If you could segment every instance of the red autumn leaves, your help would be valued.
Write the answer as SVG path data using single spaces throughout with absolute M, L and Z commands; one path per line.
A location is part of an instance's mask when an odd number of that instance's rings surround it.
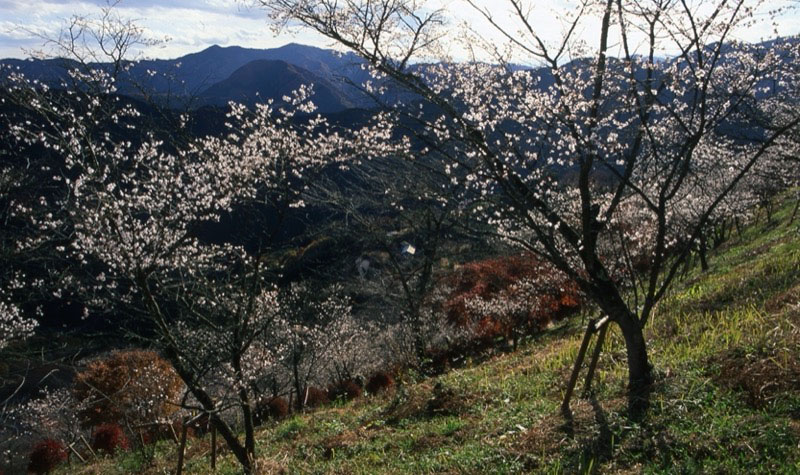
M 576 284 L 551 265 L 529 254 L 524 254 L 476 261 L 464 265 L 443 281 L 451 290 L 443 308 L 450 322 L 462 326 L 473 326 L 476 339 L 493 339 L 500 336 L 508 338 L 516 334 L 525 334 L 541 330 L 549 323 L 576 311 L 582 302 L 582 297 Z

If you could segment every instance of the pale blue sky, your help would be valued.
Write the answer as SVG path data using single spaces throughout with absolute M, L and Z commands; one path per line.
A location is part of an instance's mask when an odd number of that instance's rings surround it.
M 249 0 L 122 0 L 116 8 L 123 17 L 134 19 L 155 38 L 170 38 L 165 44 L 143 51 L 146 57 L 170 58 L 201 50 L 213 44 L 262 48 L 276 47 L 289 42 L 296 42 L 325 47 L 332 46 L 328 40 L 307 32 L 291 33 L 285 32 L 278 36 L 270 29 L 264 10 L 245 7 Z M 0 0 L 0 57 L 26 57 L 25 51 L 40 47 L 43 41 L 32 32 L 52 37 L 70 16 L 96 14 L 103 0 Z M 445 8 L 455 18 L 454 25 L 465 23 L 485 34 L 481 17 L 461 0 L 429 0 L 433 5 Z M 557 21 L 548 20 L 556 7 L 571 0 L 534 1 L 542 11 L 533 16 L 543 20 L 537 25 L 545 36 L 557 37 L 561 28 Z M 783 36 L 800 34 L 800 13 L 796 7 L 777 21 L 777 32 Z M 738 33 L 737 38 L 747 41 L 757 41 L 774 37 L 773 26 L 766 21 Z M 792 0 L 767 0 L 764 7 L 769 9 L 791 4 L 799 6 L 799 2 Z M 483 0 L 487 6 L 494 8 L 498 17 L 502 17 L 506 9 L 500 0 Z M 596 37 L 592 24 L 583 27 L 580 33 L 590 42 Z M 457 57 L 465 55 L 456 46 L 450 53 Z

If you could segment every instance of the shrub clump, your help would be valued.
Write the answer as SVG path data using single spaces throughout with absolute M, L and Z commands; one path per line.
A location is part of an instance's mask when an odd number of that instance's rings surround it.
M 551 321 L 570 315 L 579 309 L 583 299 L 577 284 L 553 266 L 529 254 L 522 254 L 467 263 L 456 273 L 445 280 L 453 290 L 444 305 L 444 309 L 450 322 L 458 326 L 474 328 L 476 350 L 496 337 L 517 338 L 522 334 L 539 331 Z
M 107 423 L 116 423 L 120 421 L 127 421 L 133 424 L 145 424 L 168 419 L 175 411 L 177 407 L 176 401 L 182 386 L 182 382 L 169 363 L 152 351 L 138 350 L 114 351 L 109 357 L 91 362 L 85 370 L 76 375 L 74 389 L 75 397 L 87 407 L 79 413 L 84 427 L 92 427 Z
M 254 422 L 256 425 L 260 425 L 270 419 L 273 420 L 279 420 L 285 418 L 289 413 L 289 403 L 285 397 L 275 397 L 258 404 L 254 416 Z
M 326 391 L 319 388 L 313 386 L 309 386 L 305 391 L 304 406 L 314 408 L 321 406 L 330 402 L 330 399 Z
M 388 390 L 394 386 L 395 382 L 392 376 L 388 373 L 384 371 L 379 371 L 371 376 L 368 380 L 366 386 L 367 393 L 376 394 L 382 391 Z
M 67 460 L 68 455 L 66 449 L 62 443 L 56 440 L 48 439 L 40 442 L 35 445 L 30 455 L 30 459 L 28 471 L 37 474 L 44 474 L 50 472 L 59 464 Z
M 289 404 L 287 399 L 283 397 L 277 397 L 270 399 L 267 403 L 268 411 L 271 418 L 276 419 L 282 419 L 289 415 Z
M 328 388 L 328 394 L 332 400 L 340 399 L 348 401 L 355 399 L 361 396 L 363 391 L 360 385 L 354 379 L 347 379 L 331 384 Z
M 120 425 L 111 423 L 106 423 L 97 427 L 94 432 L 92 438 L 92 450 L 104 452 L 112 455 L 118 450 L 127 450 L 129 447 L 129 441 Z

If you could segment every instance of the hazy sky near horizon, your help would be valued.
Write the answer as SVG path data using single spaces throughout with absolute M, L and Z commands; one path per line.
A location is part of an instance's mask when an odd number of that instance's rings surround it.
M 245 6 L 253 1 L 245 0 L 123 0 L 115 7 L 121 17 L 132 19 L 147 30 L 149 37 L 168 40 L 143 51 L 144 56 L 154 58 L 173 58 L 204 49 L 212 45 L 270 48 L 293 42 L 325 47 L 334 47 L 329 40 L 305 31 L 284 32 L 277 36 L 270 27 L 264 10 Z M 99 0 L 0 0 L 0 58 L 16 57 L 21 58 L 29 56 L 29 52 L 42 47 L 44 37 L 55 37 L 73 15 L 96 15 L 106 2 Z M 793 4 L 795 8 L 779 18 L 776 25 L 766 22 L 737 33 L 736 39 L 755 42 L 774 37 L 775 28 L 781 36 L 797 35 L 800 30 L 800 2 L 794 0 L 766 0 L 767 9 Z M 431 0 L 432 5 L 444 7 L 454 18 L 453 25 L 465 23 L 483 33 L 490 31 L 480 15 L 461 0 Z M 561 33 L 561 25 L 554 21 L 537 23 L 546 36 L 554 38 Z M 557 5 L 570 0 L 534 1 L 542 11 L 536 13 L 544 19 Z M 495 13 L 501 18 L 507 9 L 497 0 L 483 0 L 487 5 L 499 5 Z M 597 36 L 591 25 L 579 33 L 589 41 Z M 458 59 L 465 52 L 455 49 L 449 53 Z

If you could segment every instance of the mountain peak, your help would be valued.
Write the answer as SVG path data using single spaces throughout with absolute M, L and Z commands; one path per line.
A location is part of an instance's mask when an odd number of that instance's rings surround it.
M 286 49 L 313 49 L 317 50 L 322 49 L 314 46 L 308 45 L 303 44 L 295 42 L 291 42 L 283 45 L 275 49 L 281 50 Z
M 227 49 L 217 44 L 214 44 L 194 54 L 200 54 L 212 52 L 218 52 Z
M 313 84 L 315 93 L 312 99 L 322 113 L 338 112 L 354 106 L 349 100 L 327 80 L 308 70 L 280 59 L 256 59 L 242 66 L 233 72 L 228 78 L 213 85 L 200 95 L 206 103 L 224 106 L 230 100 L 251 105 L 269 98 L 280 99 L 303 85 Z
M 319 86 L 315 100 L 323 109 L 334 110 L 357 105 L 372 103 L 357 90 L 348 86 L 347 81 L 358 84 L 368 79 L 368 73 L 360 68 L 360 60 L 351 55 L 340 55 L 332 50 L 292 42 L 274 49 L 260 49 L 214 44 L 200 51 L 172 59 L 151 59 L 135 64 L 129 73 L 132 82 L 122 86 L 121 94 L 138 95 L 142 86 L 158 93 L 190 96 L 199 95 L 238 72 L 232 79 L 243 81 L 242 88 L 233 87 L 230 81 L 211 91 L 215 97 L 225 104 L 228 99 L 248 100 L 255 89 L 262 99 L 272 91 L 279 90 L 283 93 L 284 85 L 276 82 L 280 78 L 293 85 L 313 83 Z M 58 85 L 65 74 L 62 60 L 45 61 L 32 60 L 18 63 L 7 61 L 1 63 L 18 65 L 28 77 L 36 78 Z M 218 94 L 226 90 L 238 92 L 236 97 L 222 99 Z M 243 68 L 250 63 L 258 60 L 270 60 L 274 63 L 255 63 Z M 266 76 L 274 77 L 271 86 Z

